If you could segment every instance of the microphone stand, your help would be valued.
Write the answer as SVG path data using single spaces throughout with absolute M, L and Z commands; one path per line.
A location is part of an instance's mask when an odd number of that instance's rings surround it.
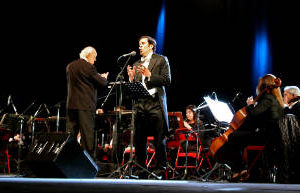
M 97 98 L 97 101 L 100 100 L 104 99 L 108 96 L 107 95 Z M 115 92 L 113 93 L 110 94 L 112 95 L 117 94 Z M 107 87 L 110 88 L 111 88 L 111 86 Z
M 13 108 L 16 115 L 18 115 L 17 109 L 16 108 L 13 102 L 13 99 L 11 97 L 10 102 Z
M 56 124 L 56 133 L 60 132 L 59 131 L 59 127 L 60 113 L 60 102 L 58 102 L 57 105 L 57 111 Z
M 35 104 L 35 101 L 34 101 L 20 114 L 23 115 Z
M 199 137 L 201 140 L 200 135 L 200 109 L 197 113 L 198 117 L 197 118 L 197 128 L 196 143 L 197 144 L 196 149 L 197 154 L 196 157 L 196 163 L 195 161 L 196 167 L 198 167 L 198 162 L 199 156 L 201 156 L 199 151 L 201 150 L 202 151 L 203 148 L 201 147 L 199 147 L 199 145 L 202 146 L 202 143 L 200 139 L 199 141 Z M 196 172 L 198 172 L 197 168 L 196 170 Z
M 188 147 L 189 143 L 188 140 L 191 133 L 192 132 L 186 132 L 185 135 L 185 165 L 184 163 L 185 168 L 183 177 L 181 178 L 182 180 L 186 179 L 186 178 L 188 174 Z
M 196 144 L 197 144 L 196 148 L 197 156 L 196 154 L 196 159 L 195 163 L 197 168 L 196 171 L 199 176 L 199 170 L 202 163 L 203 157 L 202 160 L 201 159 L 200 163 L 198 166 L 199 158 L 203 156 L 202 154 L 201 156 L 201 151 L 204 151 L 204 147 L 202 143 L 200 135 L 204 135 L 205 129 L 200 129 L 200 113 L 201 109 L 206 107 L 207 106 L 209 105 L 205 104 L 207 105 L 203 105 L 207 102 L 205 101 L 204 101 L 195 109 L 194 109 L 197 113 L 197 122 L 196 127 L 197 127 Z M 201 138 L 204 139 L 204 137 Z M 202 132 L 204 133 L 199 133 Z M 205 155 L 205 152 L 204 153 Z
M 22 113 L 18 115 L 18 118 L 20 118 L 20 127 L 19 136 L 20 138 L 18 144 L 18 152 L 17 157 L 18 155 L 17 166 L 17 172 L 19 176 L 21 172 L 21 166 L 20 168 L 21 160 L 21 147 L 23 144 L 23 127 L 24 119 L 23 115 L 35 104 L 35 101 L 33 101 Z M 13 105 L 12 99 L 11 102 Z M 15 107 L 14 108 L 15 110 Z
M 131 55 L 130 55 L 124 65 L 121 69 L 121 70 L 117 76 L 115 81 L 111 87 L 111 88 L 105 99 L 101 105 L 101 107 L 102 109 L 104 105 L 111 94 L 112 91 L 117 83 L 118 79 L 119 80 L 123 73 L 125 68 L 127 65 L 131 57 Z M 120 80 L 120 84 L 122 83 Z
M 20 170 L 21 154 L 21 145 L 23 145 L 23 138 L 22 133 L 23 133 L 22 129 L 23 131 L 23 126 L 24 118 L 22 114 L 19 115 L 15 106 L 11 97 L 10 102 L 11 104 L 15 113 L 15 115 L 18 115 L 18 120 L 20 117 L 20 128 L 19 135 L 18 150 L 18 154 L 17 167 L 17 171 L 18 175 L 20 174 L 21 170 Z
M 23 138 L 22 133 L 23 133 L 22 130 L 24 118 L 23 116 L 35 103 L 35 101 L 33 101 L 22 113 L 18 115 L 18 119 L 19 117 L 21 119 L 20 126 L 20 131 L 19 136 L 20 134 L 20 139 L 19 144 L 22 144 L 23 143 L 22 138 Z
M 19 141 L 18 144 L 18 153 L 17 168 L 17 172 L 19 176 L 21 172 L 21 166 L 20 168 L 21 160 L 21 147 L 23 144 L 23 137 L 22 135 L 23 131 L 22 131 L 23 129 L 24 117 L 20 115 L 19 117 L 21 118 L 20 123 Z
M 119 89 L 120 94 L 119 95 L 118 106 L 121 106 L 123 97 L 122 94 L 122 89 L 121 85 L 124 81 L 124 79 L 123 74 L 124 70 L 128 64 L 129 60 L 131 59 L 131 55 L 130 54 L 125 63 L 118 74 L 107 95 L 105 99 L 101 105 L 101 108 L 103 108 L 109 97 L 110 96 L 112 95 L 112 92 L 116 85 L 119 84 Z M 116 121 L 113 127 L 113 151 L 115 151 L 116 152 L 112 154 L 115 156 L 116 156 L 116 162 L 118 166 L 119 164 L 119 148 L 118 133 L 120 130 L 122 110 L 120 109 L 116 118 Z M 116 98 L 118 98 L 118 94 L 116 94 Z M 116 93 L 118 93 L 117 91 Z M 119 59 L 118 60 L 119 62 Z
M 35 119 L 37 115 L 38 115 L 43 104 L 41 104 L 38 108 L 34 115 L 32 119 L 32 144 L 34 141 L 35 127 Z

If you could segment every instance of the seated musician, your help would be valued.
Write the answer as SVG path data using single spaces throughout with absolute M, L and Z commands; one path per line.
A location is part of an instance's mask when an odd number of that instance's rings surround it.
M 282 165 L 280 178 L 281 176 L 280 183 L 293 183 L 300 184 L 300 164 L 299 166 L 300 158 L 299 152 L 300 150 L 300 135 L 299 131 L 300 119 L 300 89 L 296 86 L 286 86 L 284 89 L 284 104 L 285 106 L 284 111 L 285 117 L 279 122 L 281 131 L 282 151 Z
M 197 107 L 194 105 L 188 105 L 186 108 L 186 118 L 184 121 L 184 127 L 185 127 L 196 132 L 199 136 L 201 143 L 202 144 L 204 148 L 208 148 L 210 145 L 211 141 L 211 137 L 209 132 L 205 131 L 205 128 L 203 122 L 198 116 L 197 112 L 193 110 Z M 199 130 L 198 127 L 198 123 L 199 125 Z
M 247 145 L 257 145 L 264 144 L 265 148 L 264 152 L 266 160 L 266 169 L 271 167 L 272 161 L 277 159 L 272 155 L 277 155 L 272 152 L 278 141 L 279 130 L 278 121 L 283 116 L 283 101 L 280 89 L 277 85 L 278 80 L 273 74 L 267 74 L 259 79 L 256 91 L 258 95 L 254 101 L 252 97 L 247 98 L 247 104 L 246 111 L 248 115 L 243 125 L 228 136 L 228 142 L 220 148 L 215 158 L 220 162 L 220 160 L 225 161 L 231 168 L 233 173 L 232 178 L 233 181 L 237 181 L 245 179 L 245 176 L 249 176 L 248 174 L 242 158 L 242 152 Z
M 183 120 L 184 126 L 184 127 L 188 129 L 192 134 L 197 135 L 199 136 L 199 140 L 202 141 L 203 139 L 203 135 L 201 135 L 200 131 L 203 131 L 203 122 L 198 118 L 198 114 L 193 110 L 197 107 L 194 105 L 188 105 L 185 110 L 186 117 L 184 121 Z M 188 150 L 197 150 L 196 146 L 197 145 L 190 142 Z M 181 143 L 183 148 L 185 149 L 185 142 L 186 142 L 185 140 L 180 142 Z M 199 127 L 198 125 L 199 123 Z
M 300 89 L 296 86 L 286 86 L 284 89 L 284 103 L 285 107 L 284 110 L 284 114 L 294 114 L 296 117 L 299 123 L 300 117 L 300 101 L 299 103 L 300 97 Z
M 188 105 L 186 108 L 185 112 L 186 116 L 186 119 L 184 121 L 184 127 L 188 128 L 190 130 L 196 130 L 197 128 L 197 124 L 198 116 L 196 112 L 193 110 L 197 107 L 194 105 Z

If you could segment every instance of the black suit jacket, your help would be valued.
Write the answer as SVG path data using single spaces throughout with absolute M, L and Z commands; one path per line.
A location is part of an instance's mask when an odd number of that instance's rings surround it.
M 284 109 L 284 114 L 291 114 L 295 115 L 299 123 L 300 123 L 300 101 L 299 101 L 294 105 L 293 105 L 291 109 L 287 107 L 285 108 Z
M 92 111 L 96 110 L 97 91 L 97 87 L 103 87 L 107 85 L 107 80 L 99 75 L 94 65 L 89 63 L 83 59 L 79 59 L 72 62 L 66 67 L 67 81 L 68 96 L 67 97 L 67 109 L 82 110 L 92 110 Z
M 148 68 L 151 73 L 151 76 L 149 81 L 147 77 L 145 80 L 145 84 L 146 83 L 148 89 L 155 88 L 157 89 L 159 97 L 160 104 L 162 108 L 164 117 L 165 124 L 165 129 L 168 130 L 169 128 L 168 113 L 167 104 L 167 100 L 165 87 L 170 85 L 171 83 L 171 75 L 169 63 L 167 57 L 160 55 L 154 53 L 151 58 L 149 64 Z M 134 81 L 138 81 L 141 82 L 142 80 L 142 75 L 136 73 L 137 76 L 134 79 Z M 140 64 L 142 60 L 139 60 L 133 64 L 136 66 Z

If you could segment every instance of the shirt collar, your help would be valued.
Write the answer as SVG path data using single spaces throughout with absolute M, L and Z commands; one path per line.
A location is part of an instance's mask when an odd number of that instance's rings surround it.
M 89 63 L 88 59 L 85 57 L 81 57 L 81 59 L 85 60 L 87 62 L 92 65 L 94 64 Z
M 153 52 L 151 52 L 145 57 L 141 57 L 141 61 L 144 62 L 146 61 L 149 62 L 153 54 Z

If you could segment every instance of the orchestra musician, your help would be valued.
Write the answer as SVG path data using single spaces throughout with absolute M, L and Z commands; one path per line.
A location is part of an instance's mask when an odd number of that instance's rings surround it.
M 187 129 L 195 130 L 197 127 L 198 114 L 193 110 L 197 107 L 194 105 L 188 105 L 185 110 L 186 118 L 184 121 L 184 127 L 189 128 Z
M 282 165 L 280 179 L 280 183 L 293 183 L 300 184 L 300 164 L 299 166 L 300 158 L 299 152 L 300 150 L 300 126 L 299 128 L 300 120 L 300 89 L 296 86 L 286 86 L 284 89 L 284 106 L 285 104 L 284 113 L 284 117 L 280 122 L 282 146 Z
M 247 100 L 247 104 L 246 108 L 247 116 L 244 123 L 236 130 L 228 136 L 228 142 L 223 145 L 216 154 L 215 159 L 220 162 L 225 162 L 230 166 L 233 173 L 232 177 L 232 181 L 246 180 L 249 175 L 246 167 L 243 162 L 242 155 L 244 148 L 248 145 L 265 145 L 264 156 L 265 169 L 272 167 L 276 158 L 273 150 L 278 146 L 279 140 L 279 129 L 278 120 L 283 116 L 283 101 L 280 88 L 276 86 L 278 81 L 281 81 L 272 74 L 267 74 L 260 78 L 256 90 L 257 94 L 257 98 L 249 97 Z
M 285 107 L 284 110 L 284 114 L 294 114 L 296 117 L 299 123 L 300 117 L 300 101 L 299 103 L 300 97 L 300 89 L 296 86 L 286 86 L 284 89 L 284 103 Z
M 185 110 L 186 118 L 183 123 L 184 123 L 184 127 L 191 131 L 192 132 L 197 135 L 199 134 L 200 141 L 203 142 L 203 134 L 199 131 L 203 131 L 204 128 L 203 123 L 198 117 L 198 115 L 196 111 L 193 110 L 197 107 L 194 105 L 188 105 Z M 188 148 L 191 149 L 196 149 L 195 147 L 191 147 L 191 146 L 195 146 L 196 144 L 193 145 L 191 144 L 188 145 L 192 148 Z M 185 141 L 181 142 L 183 146 L 184 146 L 184 142 Z

